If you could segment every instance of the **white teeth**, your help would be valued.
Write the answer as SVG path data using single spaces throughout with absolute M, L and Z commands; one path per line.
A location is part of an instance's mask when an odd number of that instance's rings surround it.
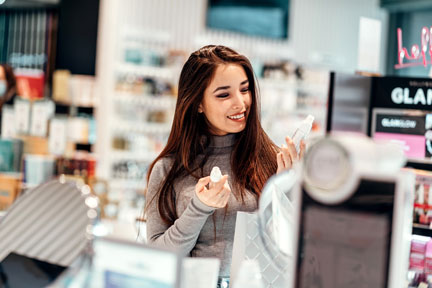
M 244 117 L 246 115 L 243 113 L 235 116 L 228 116 L 229 119 L 240 119 Z

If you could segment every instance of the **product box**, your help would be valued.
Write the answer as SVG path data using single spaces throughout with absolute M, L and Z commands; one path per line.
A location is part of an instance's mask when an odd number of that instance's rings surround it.
M 426 252 L 426 248 L 431 239 L 428 237 L 416 237 L 411 240 L 411 253 L 418 253 L 424 255 Z
M 30 124 L 31 110 L 31 102 L 28 100 L 20 98 L 15 98 L 14 103 L 14 113 L 15 113 L 14 117 L 16 133 L 19 135 L 25 135 L 29 133 Z
M 64 155 L 67 149 L 68 125 L 67 127 L 68 120 L 64 117 L 55 117 L 51 119 L 49 126 L 49 140 L 48 144 L 50 153 L 56 155 Z
M 0 139 L 0 172 L 19 172 L 21 168 L 22 155 L 23 151 L 23 142 L 18 139 Z
M 43 155 L 34 155 L 28 154 L 24 156 L 24 165 L 23 169 L 24 173 L 24 177 L 23 182 L 30 186 L 36 186 L 48 181 L 55 177 L 55 157 L 51 156 Z
M 420 271 L 424 271 L 425 265 L 425 258 L 424 254 L 415 253 L 411 253 L 410 255 L 409 264 L 409 269 L 411 270 Z
M 53 99 L 58 102 L 68 103 L 70 102 L 69 93 L 69 81 L 71 74 L 69 70 L 56 70 L 53 74 Z
M 29 136 L 19 136 L 19 140 L 20 139 L 24 142 L 23 151 L 24 154 L 30 154 L 47 155 L 49 154 L 48 143 L 48 139 L 43 137 Z
M 0 210 L 4 210 L 8 209 L 19 195 L 20 191 L 21 175 L 20 173 L 0 173 Z
M 8 172 L 12 171 L 13 167 L 13 150 L 12 143 L 8 140 L 2 140 L 4 139 L 0 140 L 0 171 L 4 172 Z
M 425 272 L 430 274 L 431 272 L 432 274 L 432 240 L 431 240 L 427 243 L 426 247 L 425 258 Z
M 48 131 L 48 125 L 49 119 L 53 117 L 55 112 L 55 104 L 52 100 L 44 99 L 42 100 L 34 101 L 32 105 L 30 130 L 30 134 L 33 136 L 43 137 L 47 137 Z
M 11 105 L 3 105 L 1 115 L 1 137 L 4 138 L 12 138 L 16 136 L 15 119 L 15 111 L 13 106 Z
M 45 74 L 43 70 L 35 69 L 20 68 L 14 70 L 15 76 L 16 76 L 17 84 L 18 94 L 25 98 L 30 99 L 40 99 L 44 97 Z

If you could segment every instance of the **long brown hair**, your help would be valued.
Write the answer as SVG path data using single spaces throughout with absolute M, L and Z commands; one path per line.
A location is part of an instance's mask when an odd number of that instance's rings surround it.
M 244 69 L 248 79 L 252 99 L 245 129 L 239 133 L 231 155 L 231 167 L 234 178 L 232 183 L 236 192 L 235 196 L 243 201 L 246 189 L 252 192 L 258 198 L 265 183 L 270 176 L 276 172 L 277 167 L 276 154 L 279 149 L 270 139 L 261 127 L 259 116 L 259 108 L 258 91 L 251 64 L 246 57 L 227 47 L 223 46 L 208 45 L 192 53 L 184 65 L 180 76 L 178 88 L 178 95 L 172 127 L 166 146 L 150 166 L 147 176 L 147 183 L 153 168 L 157 161 L 165 157 L 172 157 L 173 163 L 166 177 L 162 182 L 159 189 L 153 199 L 148 199 L 147 206 L 156 199 L 160 216 L 170 226 L 178 217 L 176 211 L 176 198 L 173 184 L 175 180 L 188 174 L 198 179 L 202 177 L 202 169 L 205 163 L 210 139 L 209 125 L 203 113 L 198 113 L 198 108 L 203 99 L 204 92 L 212 80 L 216 69 L 219 65 L 230 64 L 240 65 Z M 197 163 L 197 157 L 204 154 L 202 160 Z
M 7 90 L 5 95 L 4 96 L 4 102 L 8 101 L 11 97 L 12 95 L 16 93 L 16 79 L 14 74 L 13 69 L 10 65 L 6 64 L 0 64 L 4 71 L 6 83 L 7 83 Z

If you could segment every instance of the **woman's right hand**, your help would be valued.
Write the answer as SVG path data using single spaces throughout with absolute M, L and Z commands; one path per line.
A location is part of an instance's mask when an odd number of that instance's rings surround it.
M 211 183 L 210 176 L 204 177 L 199 180 L 195 187 L 195 191 L 199 200 L 208 206 L 216 208 L 221 208 L 225 207 L 228 202 L 231 192 L 227 179 L 228 179 L 228 175 L 224 175 L 219 182 L 215 184 Z M 210 184 L 208 189 L 207 184 Z

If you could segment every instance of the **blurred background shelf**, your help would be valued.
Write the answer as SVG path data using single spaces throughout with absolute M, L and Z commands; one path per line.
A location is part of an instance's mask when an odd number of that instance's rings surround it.
M 413 225 L 412 234 L 424 236 L 432 237 L 432 230 L 429 225 L 418 224 L 414 223 Z
M 116 67 L 116 71 L 120 73 L 127 73 L 145 76 L 154 77 L 158 78 L 171 79 L 176 76 L 175 72 L 171 67 L 153 66 L 140 65 L 136 64 L 126 63 L 117 63 Z
M 140 133 L 163 134 L 169 133 L 171 128 L 171 124 L 157 123 L 142 122 L 140 123 L 135 121 L 119 120 L 115 126 L 114 124 L 113 130 L 116 131 L 127 132 Z
M 120 91 L 116 92 L 115 99 L 116 102 L 123 102 L 132 104 L 147 105 L 147 106 L 164 108 L 175 107 L 177 99 L 175 96 L 169 95 L 155 95 L 142 93 L 124 92 Z
M 124 160 L 130 160 L 147 162 L 151 162 L 157 157 L 158 153 L 152 152 L 145 153 L 141 152 L 129 151 L 120 151 L 116 150 L 111 153 L 111 157 L 113 161 Z
M 121 189 L 140 190 L 144 190 L 146 187 L 146 183 L 145 179 L 140 180 L 134 179 L 119 179 L 113 178 L 110 182 L 109 184 L 110 188 L 115 189 Z

